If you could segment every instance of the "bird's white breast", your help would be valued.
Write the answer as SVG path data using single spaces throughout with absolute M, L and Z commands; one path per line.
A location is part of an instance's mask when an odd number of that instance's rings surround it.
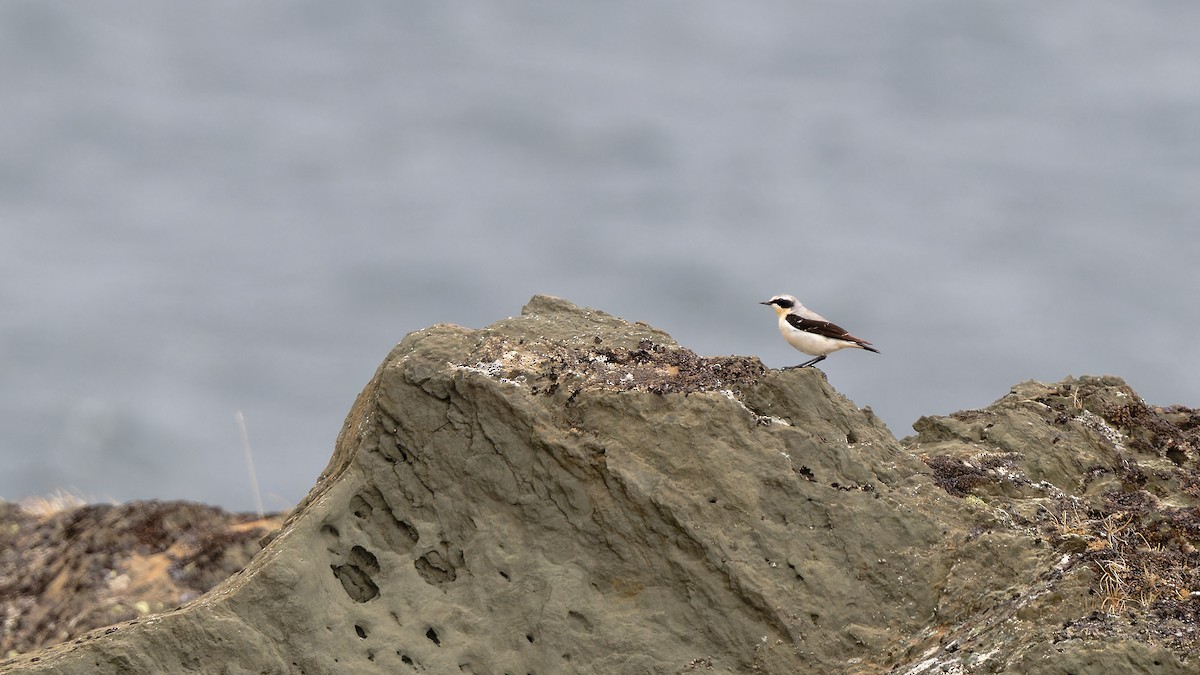
M 780 331 L 786 341 L 799 351 L 814 356 L 822 356 L 844 348 L 857 346 L 853 343 L 843 340 L 839 340 L 796 329 L 787 322 L 786 315 L 780 317 L 778 322 Z

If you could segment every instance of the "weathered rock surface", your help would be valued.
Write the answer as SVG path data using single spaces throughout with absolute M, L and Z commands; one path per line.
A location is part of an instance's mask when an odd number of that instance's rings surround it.
M 919 433 L 905 444 L 929 463 L 935 482 L 976 510 L 976 525 L 956 542 L 961 557 L 946 580 L 934 630 L 958 652 L 935 654 L 927 671 L 964 662 L 959 654 L 995 652 L 1016 672 L 1195 672 L 1200 665 L 1200 498 L 1200 414 L 1188 408 L 1151 408 L 1118 377 L 1084 377 L 1053 384 L 1026 381 L 986 409 L 920 419 L 914 426 Z
M 699 358 L 658 330 L 539 295 L 518 316 L 477 331 L 443 324 L 410 334 L 390 354 L 353 406 L 327 470 L 268 546 L 241 572 L 186 606 L 0 664 L 0 670 L 57 673 L 190 672 L 398 673 L 977 672 L 1186 672 L 1196 664 L 1196 580 L 1197 416 L 1189 409 L 1152 410 L 1116 378 L 1024 384 L 986 410 L 919 420 L 915 437 L 899 441 L 870 413 L 836 393 L 818 369 L 767 371 L 756 358 Z

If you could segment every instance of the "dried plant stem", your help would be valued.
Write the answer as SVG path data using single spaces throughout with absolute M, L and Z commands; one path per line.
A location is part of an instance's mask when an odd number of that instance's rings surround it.
M 238 426 L 242 442 L 246 463 L 247 469 L 254 495 L 256 511 L 260 519 L 265 516 L 259 487 L 254 466 L 249 438 L 243 413 L 240 410 L 235 413 L 235 419 Z

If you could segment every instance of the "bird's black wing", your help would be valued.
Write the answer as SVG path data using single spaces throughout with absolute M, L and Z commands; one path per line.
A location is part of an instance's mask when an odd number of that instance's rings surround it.
M 787 314 L 786 321 L 795 329 L 834 339 L 853 342 L 870 351 L 878 351 L 870 346 L 870 342 L 854 336 L 841 327 L 830 322 L 804 318 L 795 314 Z

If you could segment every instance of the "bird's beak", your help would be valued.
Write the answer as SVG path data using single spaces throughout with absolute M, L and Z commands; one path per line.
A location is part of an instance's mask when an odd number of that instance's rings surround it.
M 763 301 L 765 302 L 760 302 L 757 304 L 770 305 L 771 305 L 771 302 L 767 301 Z

